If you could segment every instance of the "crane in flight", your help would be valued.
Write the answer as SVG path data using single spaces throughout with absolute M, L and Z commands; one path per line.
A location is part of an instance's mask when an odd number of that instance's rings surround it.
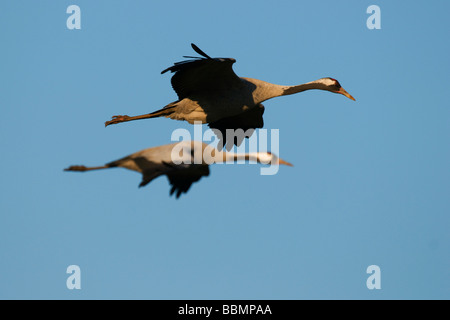
M 250 137 L 255 128 L 262 128 L 264 124 L 263 119 L 264 107 L 261 103 L 269 99 L 315 89 L 323 90 L 344 95 L 351 100 L 355 100 L 340 84 L 336 79 L 327 77 L 303 84 L 291 86 L 278 85 L 256 79 L 240 77 L 235 74 L 231 66 L 237 61 L 232 58 L 212 58 L 201 50 L 195 44 L 191 44 L 192 48 L 202 57 L 183 56 L 191 60 L 178 62 L 161 72 L 163 74 L 169 71 L 175 74 L 171 78 L 172 87 L 178 96 L 177 100 L 154 112 L 147 114 L 135 116 L 119 115 L 113 116 L 110 121 L 105 122 L 105 126 L 135 120 L 160 117 L 164 117 L 177 120 L 185 120 L 192 124 L 196 122 L 207 123 L 219 137 L 219 148 L 227 145 L 226 136 L 226 129 L 234 130 L 241 129 L 246 133 L 245 137 Z M 230 144 L 239 144 L 237 141 L 242 139 L 237 139 Z
M 255 161 L 259 163 L 274 165 L 282 164 L 292 166 L 291 164 L 279 158 L 275 155 L 269 152 L 241 153 L 233 153 L 220 151 L 208 144 L 197 141 L 183 141 L 181 142 L 149 148 L 137 152 L 117 160 L 108 163 L 102 166 L 88 167 L 81 165 L 73 165 L 63 170 L 81 172 L 111 168 L 120 167 L 139 172 L 142 174 L 142 180 L 138 187 L 143 187 L 159 176 L 166 175 L 171 185 L 170 195 L 175 194 L 178 199 L 182 193 L 186 193 L 194 182 L 198 181 L 203 177 L 209 175 L 209 165 L 213 163 L 219 163 L 232 162 L 241 160 L 250 161 Z

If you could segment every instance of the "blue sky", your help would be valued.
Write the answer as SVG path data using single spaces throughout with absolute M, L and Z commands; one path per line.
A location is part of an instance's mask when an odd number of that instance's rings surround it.
M 2 151 L 0 190 L 0 299 L 450 299 L 450 238 L 449 234 L 450 184 L 450 110 L 448 105 L 449 31 L 447 20 L 450 4 L 443 1 L 242 1 L 70 1 L 2 1 L 0 5 L 0 70 L 0 147 Z M 299 84 L 328 76 L 338 79 L 357 102 L 326 92 L 313 91 L 266 101 L 265 129 L 280 129 L 280 156 L 295 166 L 281 168 L 275 176 L 260 176 L 259 165 L 212 165 L 210 176 L 193 185 L 189 193 L 178 200 L 169 196 L 169 183 L 164 176 L 139 189 L 140 175 L 120 168 L 82 174 L 62 172 L 71 164 L 100 165 L 144 148 L 170 143 L 170 134 L 179 127 L 193 131 L 191 124 L 167 119 L 152 119 L 103 128 L 103 123 L 115 114 L 141 114 L 154 111 L 177 99 L 167 74 L 159 73 L 184 55 L 192 55 L 191 41 L 211 56 L 236 58 L 234 69 L 238 75 L 285 85 Z M 77 264 L 81 270 L 81 290 L 66 289 L 66 267 Z M 66 7 L 74 4 L 81 8 L 81 30 L 68 30 Z M 366 7 L 374 4 L 381 8 L 381 30 L 368 30 Z M 381 290 L 368 290 L 366 267 L 377 264 L 381 270 Z

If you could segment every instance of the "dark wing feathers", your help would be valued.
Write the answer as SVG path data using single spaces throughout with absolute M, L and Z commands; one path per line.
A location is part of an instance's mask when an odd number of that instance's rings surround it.
M 150 183 L 154 179 L 164 174 L 165 174 L 165 168 L 161 166 L 161 164 L 148 160 L 147 158 L 142 156 L 134 157 L 134 154 L 111 163 L 120 166 L 123 162 L 131 160 L 134 161 L 135 165 L 139 168 L 142 174 L 142 180 L 138 187 L 142 187 Z
M 199 54 L 206 58 L 210 59 L 212 58 L 205 53 L 199 48 L 194 44 L 192 42 L 191 45 L 194 50 L 195 51 Z
M 160 170 L 148 170 L 142 172 L 142 180 L 138 187 L 142 187 L 145 186 L 149 183 L 154 179 L 164 174 L 165 174 L 165 172 Z
M 162 175 L 167 175 L 168 178 L 171 185 L 170 195 L 175 194 L 178 199 L 182 193 L 186 193 L 190 188 L 193 183 L 199 181 L 204 176 L 209 176 L 209 166 L 200 164 L 181 164 L 177 165 L 172 163 L 162 162 L 164 163 L 155 165 L 143 171 L 142 172 L 142 180 L 138 187 L 145 186 L 156 178 Z
M 264 126 L 263 115 L 265 109 L 263 105 L 260 104 L 255 107 L 245 112 L 232 117 L 223 118 L 217 121 L 208 124 L 210 128 L 214 131 L 219 138 L 218 148 L 221 149 L 226 146 L 228 151 L 232 149 L 234 143 L 239 147 L 244 139 L 245 138 L 249 138 L 253 133 L 255 128 L 261 128 Z M 233 130 L 242 129 L 244 134 L 239 134 L 236 130 L 234 136 L 229 138 L 233 138 L 233 141 L 227 139 L 226 129 L 231 129 Z
M 166 174 L 172 187 L 170 193 L 170 195 L 176 194 L 176 198 L 179 198 L 182 193 L 186 193 L 189 189 L 193 183 L 198 181 L 204 176 L 209 176 L 209 166 L 200 164 L 192 164 L 187 166 L 181 166 L 165 164 L 173 169 L 169 170 Z
M 197 93 L 208 92 L 234 86 L 242 85 L 240 78 L 234 72 L 232 68 L 235 59 L 229 58 L 212 58 L 205 53 L 196 46 L 192 44 L 194 50 L 203 57 L 188 57 L 194 59 L 177 62 L 172 66 L 162 71 L 162 74 L 168 71 L 175 73 L 171 79 L 171 83 L 180 100 Z

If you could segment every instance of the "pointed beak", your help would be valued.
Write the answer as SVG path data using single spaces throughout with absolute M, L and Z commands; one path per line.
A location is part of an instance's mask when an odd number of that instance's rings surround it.
M 279 158 L 278 160 L 278 164 L 280 165 L 282 165 L 280 164 L 285 165 L 293 167 L 294 166 L 290 163 Z
M 335 92 L 341 94 L 354 101 L 355 101 L 355 98 L 349 94 L 346 90 L 341 87 L 338 91 Z

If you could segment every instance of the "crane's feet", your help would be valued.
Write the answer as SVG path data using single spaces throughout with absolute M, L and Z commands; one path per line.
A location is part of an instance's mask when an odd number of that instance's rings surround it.
M 112 120 L 105 122 L 105 127 L 112 124 L 115 124 L 127 121 L 130 117 L 126 115 L 117 115 L 112 117 Z
M 86 167 L 82 165 L 73 165 L 75 166 L 71 166 L 63 170 L 66 171 L 87 171 L 87 167 Z

